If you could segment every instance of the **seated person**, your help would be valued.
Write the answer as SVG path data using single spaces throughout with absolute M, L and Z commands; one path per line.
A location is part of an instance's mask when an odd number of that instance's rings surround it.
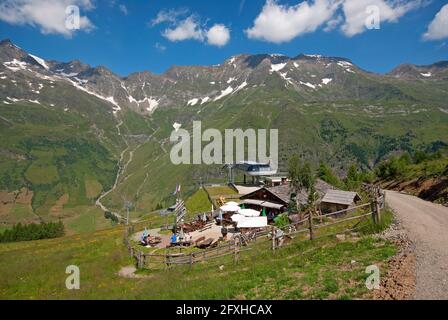
M 227 238 L 228 230 L 226 227 L 222 227 L 221 229 L 221 233 L 224 240 L 228 239 Z
M 172 244 L 178 243 L 177 242 L 177 237 L 176 233 L 173 233 L 170 239 Z
M 143 233 L 141 237 L 141 244 L 143 245 L 147 245 L 147 238 L 145 234 Z
M 147 244 L 149 244 L 153 242 L 155 240 L 153 238 L 149 233 L 146 239 Z

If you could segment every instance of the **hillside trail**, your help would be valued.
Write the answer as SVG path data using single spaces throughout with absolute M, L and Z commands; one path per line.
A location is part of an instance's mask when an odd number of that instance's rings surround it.
M 415 268 L 416 286 L 413 299 L 448 299 L 448 208 L 431 202 L 425 201 L 417 197 L 393 191 L 386 191 L 386 200 L 388 204 L 394 211 L 398 219 L 407 232 L 409 237 L 413 242 L 415 246 L 416 262 Z
M 101 201 L 105 197 L 112 192 L 115 191 L 118 186 L 125 181 L 133 174 L 124 176 L 126 172 L 129 165 L 133 160 L 134 156 L 134 152 L 144 144 L 135 146 L 134 150 L 130 150 L 131 146 L 127 140 L 122 135 L 120 127 L 124 124 L 121 119 L 116 126 L 119 135 L 123 140 L 126 146 L 126 147 L 120 154 L 118 163 L 119 167 L 113 186 L 108 190 L 103 192 L 100 196 L 96 201 L 96 205 L 100 207 L 103 212 L 109 211 L 114 215 L 120 220 L 124 220 L 124 217 L 117 212 L 115 212 L 106 207 Z M 137 196 L 139 194 L 144 185 L 148 179 L 148 174 L 146 174 L 145 178 L 141 184 L 138 188 Z M 125 154 L 129 149 L 129 159 L 123 164 Z M 160 127 L 159 127 L 147 138 L 150 139 L 159 131 Z M 162 148 L 166 152 L 166 151 Z
M 119 220 L 124 219 L 118 212 L 115 212 L 107 208 L 101 201 L 103 198 L 112 192 L 116 189 L 118 185 L 123 172 L 125 172 L 127 167 L 132 160 L 133 156 L 133 152 L 130 152 L 130 156 L 128 161 L 124 165 L 123 162 L 124 156 L 130 147 L 128 141 L 122 136 L 120 128 L 123 123 L 124 122 L 120 120 L 116 126 L 119 136 L 121 136 L 127 147 L 120 153 L 120 157 L 118 163 L 119 167 L 115 179 L 113 186 L 108 190 L 103 192 L 100 196 L 96 201 L 96 205 L 100 207 L 104 212 L 108 211 L 115 215 Z

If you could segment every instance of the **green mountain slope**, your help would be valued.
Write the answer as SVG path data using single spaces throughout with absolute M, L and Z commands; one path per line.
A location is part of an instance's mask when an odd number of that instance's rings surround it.
M 284 172 L 289 156 L 299 154 L 317 165 L 322 160 L 331 164 L 340 174 L 352 163 L 370 169 L 391 154 L 448 145 L 448 65 L 443 62 L 428 66 L 400 66 L 387 75 L 368 73 L 344 58 L 300 55 L 292 58 L 278 55 L 241 55 L 232 57 L 219 65 L 210 67 L 174 67 L 159 76 L 146 72 L 120 77 L 104 67 L 92 67 L 75 60 L 70 62 L 45 61 L 44 65 L 6 39 L 0 43 L 0 228 L 19 221 L 52 220 L 62 218 L 75 232 L 105 227 L 99 219 L 88 219 L 90 211 L 97 218 L 102 215 L 101 209 L 124 215 L 123 204 L 125 200 L 134 202 L 131 218 L 137 218 L 158 207 L 171 205 L 175 199 L 170 195 L 177 183 L 181 183 L 184 198 L 196 191 L 200 183 L 225 182 L 227 174 L 220 165 L 172 165 L 169 155 L 172 144 L 168 141 L 175 121 L 191 131 L 193 121 L 201 120 L 203 129 L 279 129 L 279 169 Z

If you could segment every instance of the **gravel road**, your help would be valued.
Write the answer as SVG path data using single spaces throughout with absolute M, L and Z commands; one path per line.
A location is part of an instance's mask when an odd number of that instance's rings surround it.
M 448 208 L 443 206 L 428 202 L 416 197 L 392 191 L 386 191 L 386 200 L 388 204 L 395 212 L 398 219 L 407 231 L 409 238 L 415 243 L 416 257 L 415 275 L 416 277 L 416 288 L 413 299 L 448 299 Z

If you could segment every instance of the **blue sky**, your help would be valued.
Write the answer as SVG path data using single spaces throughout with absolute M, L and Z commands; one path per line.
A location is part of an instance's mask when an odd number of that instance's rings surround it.
M 103 65 L 121 75 L 144 70 L 161 73 L 173 65 L 216 65 L 232 55 L 243 53 L 277 53 L 293 56 L 302 53 L 345 57 L 366 70 L 377 72 L 386 72 L 401 63 L 429 64 L 441 60 L 448 60 L 448 1 L 430 0 L 318 0 L 314 1 L 262 0 L 227 0 L 223 1 L 191 0 L 187 1 L 161 0 L 1 0 L 0 5 L 0 39 L 9 38 L 20 47 L 45 59 L 64 61 L 78 59 L 94 66 Z M 73 3 L 80 8 L 81 28 L 75 32 L 64 30 L 62 25 L 65 17 L 64 7 Z M 364 26 L 366 7 L 373 4 L 380 9 L 380 29 L 367 30 Z M 358 21 L 361 14 L 362 22 Z

